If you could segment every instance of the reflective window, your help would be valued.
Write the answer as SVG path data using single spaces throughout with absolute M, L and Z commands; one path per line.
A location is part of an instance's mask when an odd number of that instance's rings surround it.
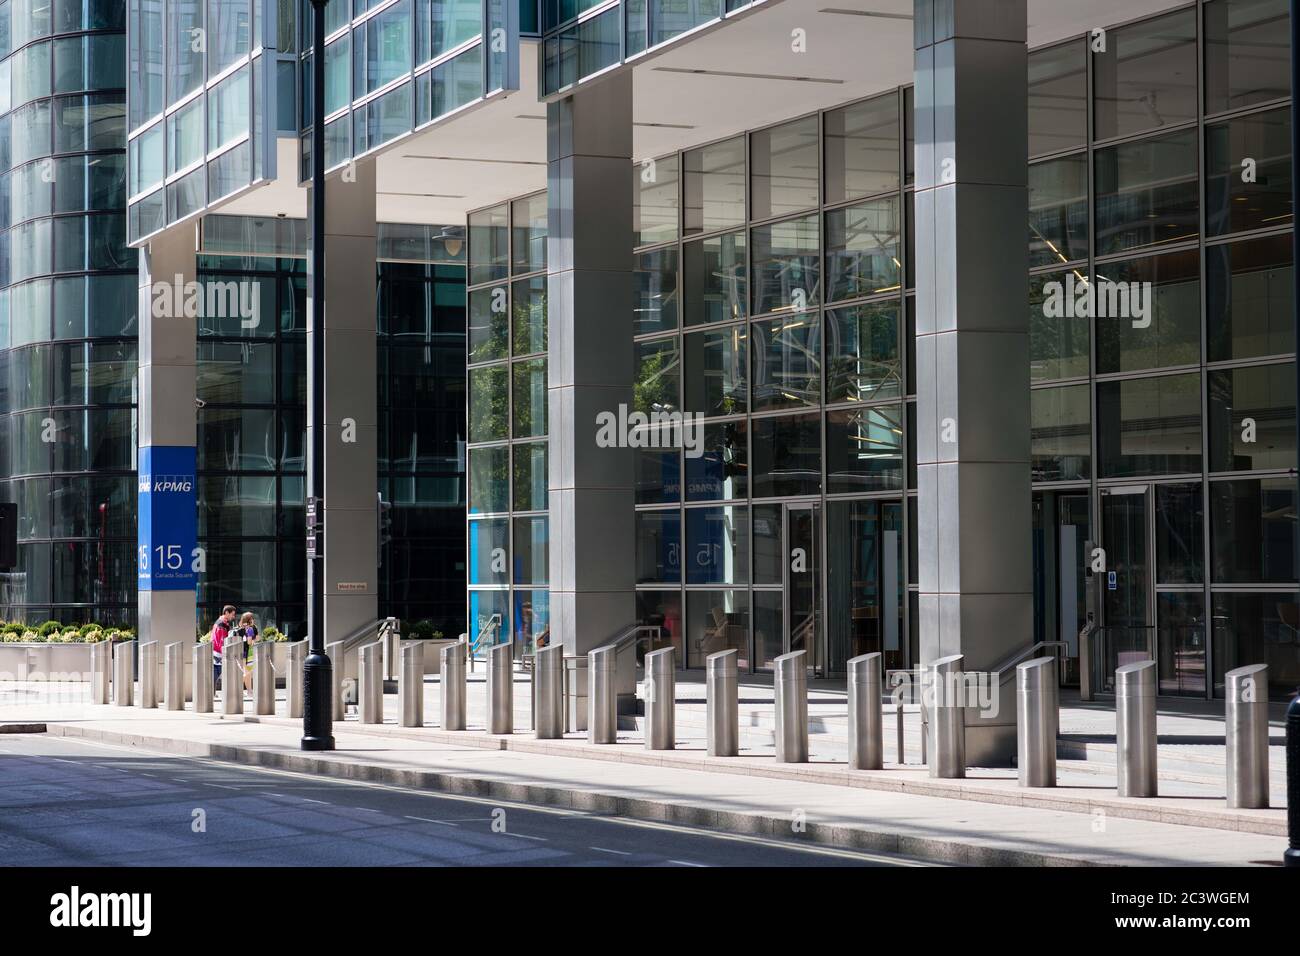
M 1243 471 L 1273 469 L 1293 469 L 1296 465 L 1296 372 L 1294 363 L 1208 371 L 1207 376 L 1208 419 L 1211 471 Z
M 1196 19 L 1194 10 L 1184 10 L 1106 32 L 1106 51 L 1093 54 L 1095 105 L 1095 135 L 1097 139 L 1107 139 L 1195 119 L 1197 112 L 1197 78 Z
M 636 572 L 638 584 L 655 583 L 681 583 L 681 524 L 679 510 L 640 512 L 636 513 Z
M 1030 373 L 1031 381 L 1046 381 L 1088 375 L 1090 346 L 1089 339 L 1090 318 L 1077 308 L 1080 295 L 1087 295 L 1088 279 L 1086 269 L 1082 268 L 1063 272 L 1030 275 L 1029 326 Z M 1067 301 L 1073 301 L 1077 307 L 1071 309 L 1066 306 Z
M 825 116 L 825 164 L 826 202 L 832 203 L 898 189 L 900 180 L 900 162 L 898 100 L 896 93 L 888 94 L 828 112 Z
M 693 449 L 687 448 L 685 455 L 687 501 L 743 499 L 746 495 L 748 479 L 748 452 L 747 441 L 748 429 L 745 421 L 734 421 L 707 424 L 700 438 L 699 454 L 693 454 Z
M 1087 155 L 1083 154 L 1030 165 L 1028 172 L 1029 219 L 1029 263 L 1031 267 L 1051 265 L 1085 259 L 1088 255 L 1088 234 Z
M 513 273 L 535 272 L 546 269 L 546 248 L 548 224 L 547 194 L 543 192 L 523 199 L 515 200 L 512 204 L 512 259 L 511 268 Z
M 1205 81 L 1207 112 L 1214 113 L 1286 97 L 1290 94 L 1289 6 L 1287 0 L 1214 0 L 1204 5 Z
M 513 338 L 513 354 L 517 356 L 541 353 L 547 351 L 547 279 L 544 275 L 517 281 L 512 284 Z
M 636 343 L 635 348 L 635 363 L 633 389 L 633 408 L 647 415 L 659 411 L 680 410 L 679 395 L 680 355 L 677 338 L 671 338 Z
M 634 258 L 633 280 L 635 287 L 635 294 L 633 335 L 639 335 L 675 329 L 678 323 L 677 266 L 678 253 L 675 245 L 638 254 Z
M 1292 213 L 1290 124 L 1289 109 L 1284 108 L 1237 118 L 1226 122 L 1206 126 L 1206 232 L 1209 237 L 1245 230 L 1279 226 L 1290 222 Z
M 901 405 L 886 406 L 827 412 L 826 417 L 826 457 L 827 493 L 870 492 L 901 489 L 903 485 L 903 426 Z
M 1156 582 L 1163 585 L 1200 584 L 1203 580 L 1203 536 L 1204 520 L 1201 483 L 1159 484 L 1155 486 L 1155 502 Z
M 747 330 L 743 324 L 715 330 L 706 329 L 685 335 L 683 339 L 685 358 L 684 381 L 685 389 L 684 410 L 709 416 L 738 414 L 747 411 Z
M 753 411 L 757 412 L 782 408 L 817 405 L 821 398 L 820 322 L 817 313 L 806 313 L 787 317 L 751 323 L 753 346 Z
M 1218 481 L 1209 483 L 1209 496 L 1211 515 L 1212 570 L 1214 582 L 1220 584 L 1295 583 L 1296 484 L 1293 478 L 1274 479 Z
M 1100 462 L 1099 478 L 1126 477 L 1148 474 L 1181 474 L 1201 471 L 1200 375 L 1192 373 L 1143 379 L 1103 382 L 1097 384 L 1097 431 Z
M 1031 446 L 1032 480 L 1036 482 L 1085 480 L 1091 477 L 1089 386 L 1085 385 L 1035 389 L 1030 392 Z
M 677 153 L 663 158 L 647 160 L 633 166 L 633 212 L 634 246 L 649 245 L 676 239 L 678 234 L 679 197 L 679 166 Z
M 508 511 L 508 476 L 509 449 L 505 447 L 474 448 L 468 451 L 469 474 L 469 512 L 474 513 L 502 513 Z
M 1294 350 L 1294 322 L 1292 314 L 1292 237 L 1288 234 L 1239 243 L 1214 245 L 1205 248 L 1206 278 L 1207 360 L 1218 361 L 1287 353 Z
M 512 447 L 513 469 L 513 506 L 515 511 L 545 511 L 548 507 L 548 445 L 545 441 L 516 444 Z
M 1095 154 L 1096 202 L 1096 253 L 1101 255 L 1155 243 L 1166 243 L 1195 238 L 1198 234 L 1196 131 L 1190 130 L 1098 150 Z
M 468 293 L 469 362 L 473 363 L 504 358 L 506 354 L 508 315 L 506 285 L 474 290 Z
M 548 584 L 548 560 L 549 554 L 548 519 L 543 516 L 513 518 L 514 534 L 513 564 L 514 568 L 514 584 L 543 585 Z
M 818 117 L 812 116 L 789 123 L 752 133 L 750 139 L 751 219 L 762 220 L 792 214 L 817 205 L 819 196 Z
M 469 399 L 469 442 L 479 442 L 507 438 L 508 412 L 507 378 L 505 365 L 471 369 L 468 373 L 470 394 Z
M 547 384 L 547 359 L 538 358 L 513 363 L 512 367 L 513 389 L 513 422 L 512 437 L 517 438 L 541 436 L 547 434 L 547 411 L 548 407 Z
M 749 635 L 749 593 L 744 589 L 690 591 L 687 596 L 687 618 L 686 627 L 689 658 L 687 666 L 695 668 L 704 667 L 707 656 L 734 648 L 737 652 L 737 666 L 742 674 L 750 671 Z
M 687 235 L 738 226 L 745 222 L 745 149 L 743 137 L 685 152 L 684 157 L 684 230 Z
M 1223 697 L 1226 672 L 1241 666 L 1269 661 L 1269 697 L 1278 701 L 1285 701 L 1300 683 L 1300 656 L 1295 624 L 1300 603 L 1300 594 L 1292 592 L 1274 593 L 1217 593 L 1213 595 L 1213 650 L 1215 695 Z
M 887 197 L 858 205 L 834 210 L 826 214 L 827 300 L 833 301 L 898 290 L 901 282 L 901 228 L 898 197 Z
M 1199 278 L 1199 254 L 1195 251 L 1097 265 L 1093 298 L 1097 341 L 1097 370 L 1099 374 L 1199 363 L 1200 359 Z
M 758 314 L 786 310 L 796 311 L 817 305 L 820 300 L 820 240 L 817 216 L 810 216 L 753 229 L 754 313 Z
M 683 244 L 683 298 L 685 305 L 685 320 L 687 325 L 734 320 L 746 316 L 748 295 L 745 234 L 741 232 Z
M 760 418 L 752 420 L 752 496 L 758 498 L 820 493 L 822 468 L 820 424 L 820 415 L 814 414 Z
M 680 453 L 677 449 L 633 448 L 636 485 L 636 504 L 654 504 L 675 502 L 681 499 L 681 476 Z
M 470 285 L 493 281 L 506 277 L 508 264 L 508 246 L 507 205 L 501 205 L 471 213 L 468 218 L 470 270 L 468 280 Z
M 1087 97 L 1086 46 L 1083 42 L 1076 41 L 1030 53 L 1028 59 L 1029 86 L 1028 91 L 1028 114 L 1029 156 L 1035 156 L 1085 145 L 1087 134 Z
M 846 401 L 869 401 L 901 397 L 902 388 L 899 340 L 899 306 L 896 300 L 829 310 L 825 313 L 826 331 L 826 401 L 830 403 Z
M 748 507 L 741 505 L 686 509 L 686 584 L 746 584 L 749 577 L 749 526 Z

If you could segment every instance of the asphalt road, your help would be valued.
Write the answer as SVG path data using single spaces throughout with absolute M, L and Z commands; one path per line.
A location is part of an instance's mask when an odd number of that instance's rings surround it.
M 39 734 L 0 736 L 0 866 L 328 866 L 421 865 L 444 866 L 916 866 L 905 857 L 853 852 L 670 825 L 591 815 L 578 811 L 476 799 L 221 763 Z

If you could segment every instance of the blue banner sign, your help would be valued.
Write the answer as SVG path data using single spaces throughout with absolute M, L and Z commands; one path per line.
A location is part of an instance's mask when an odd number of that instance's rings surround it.
M 139 448 L 138 463 L 138 589 L 143 590 L 194 590 L 196 584 L 195 563 L 197 556 L 196 469 L 195 447 L 190 446 L 149 446 Z

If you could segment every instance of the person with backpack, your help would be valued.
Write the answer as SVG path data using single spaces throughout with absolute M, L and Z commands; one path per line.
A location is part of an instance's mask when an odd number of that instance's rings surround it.
M 214 675 L 214 688 L 220 684 L 222 669 L 222 653 L 225 641 L 229 638 L 233 627 L 236 611 L 235 607 L 227 605 L 223 609 L 212 630 L 212 640 Z

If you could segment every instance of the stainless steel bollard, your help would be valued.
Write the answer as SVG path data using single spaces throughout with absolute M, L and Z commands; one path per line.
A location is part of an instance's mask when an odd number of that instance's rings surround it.
M 848 708 L 848 755 L 850 768 L 864 770 L 883 769 L 883 722 L 882 699 L 883 657 L 879 651 L 852 658 L 847 662 L 848 674 L 847 686 Z
M 514 722 L 513 707 L 513 645 L 507 642 L 491 646 L 487 651 L 486 683 L 487 687 L 487 732 L 491 734 L 512 734 Z
M 157 676 L 158 672 L 158 645 L 156 641 L 148 641 L 139 646 L 140 662 L 140 672 L 139 676 L 140 690 L 138 701 L 140 707 L 146 709 L 152 709 L 157 707 L 158 699 Z
M 342 721 L 346 719 L 346 706 L 344 692 L 344 681 L 346 677 L 346 665 L 343 641 L 326 644 L 326 653 L 331 662 L 331 696 L 333 711 L 333 720 Z
M 1057 780 L 1057 738 L 1059 726 L 1059 696 L 1056 657 L 1046 657 L 1018 664 L 1016 681 L 1017 733 L 1017 764 L 1019 785 L 1023 787 L 1055 787 Z
M 265 641 L 259 641 L 253 644 L 254 674 L 254 694 L 255 714 L 260 715 L 275 715 L 275 673 L 273 661 L 273 643 Z
M 782 763 L 806 763 L 809 757 L 808 734 L 807 682 L 806 651 L 801 650 L 777 657 L 774 661 L 775 722 L 775 760 Z
M 110 704 L 110 683 L 111 642 L 101 640 L 91 645 L 92 703 L 100 705 Z
M 1118 795 L 1126 797 L 1155 797 L 1158 791 L 1157 760 L 1157 711 L 1156 662 L 1147 660 L 1121 666 L 1116 670 L 1115 683 L 1116 700 L 1117 782 Z
M 900 766 L 906 764 L 905 743 L 904 706 L 900 699 L 895 705 L 897 762 Z
M 243 714 L 243 662 L 245 654 L 245 646 L 244 641 L 227 638 L 223 645 L 222 654 L 223 659 L 221 680 L 222 684 L 222 714 L 229 716 Z
M 443 730 L 454 731 L 466 730 L 467 723 L 467 688 L 466 684 L 467 644 L 461 640 L 454 644 L 442 647 L 440 651 L 440 690 L 441 726 Z
M 534 714 L 534 734 L 537 739 L 560 739 L 564 732 L 564 648 L 560 643 L 538 649 L 533 662 Z
M 588 653 L 588 742 L 594 744 L 612 744 L 617 742 L 616 650 L 612 645 L 594 649 Z
M 385 649 L 382 641 L 361 647 L 360 653 L 358 681 L 360 722 L 366 724 L 382 724 L 384 719 L 383 704 L 383 653 Z
M 117 706 L 132 706 L 134 699 L 135 668 L 134 661 L 135 641 L 117 641 L 112 651 L 113 657 L 113 703 Z
M 299 719 L 303 717 L 304 685 L 304 669 L 310 641 L 302 640 L 288 645 L 287 652 L 286 699 L 288 718 Z
M 738 650 L 733 648 L 709 655 L 706 659 L 706 699 L 707 755 L 712 756 L 737 756 L 739 752 L 738 711 Z
M 583 733 L 587 731 L 589 681 L 588 676 L 588 658 L 584 655 L 565 657 L 565 709 L 566 731 Z
M 1225 673 L 1226 713 L 1227 803 L 1228 808 L 1257 809 L 1269 807 L 1269 774 L 1268 665 L 1256 664 L 1237 668 Z
M 424 722 L 424 644 L 420 641 L 403 642 L 401 649 L 401 673 L 398 687 L 399 721 L 401 727 L 421 727 Z
M 675 648 L 667 647 L 648 653 L 644 658 L 646 692 L 644 745 L 647 750 L 672 750 L 675 746 Z
M 193 672 L 193 690 L 194 712 L 199 713 L 213 713 L 215 678 L 212 645 L 206 641 L 200 641 L 194 645 L 191 652 Z
M 965 777 L 965 719 L 962 680 L 963 655 L 951 655 L 932 661 L 927 671 L 929 687 L 922 687 L 923 697 L 930 698 L 928 758 L 929 776 L 933 778 L 953 779 Z
M 184 710 L 185 694 L 183 646 L 179 643 L 171 643 L 164 647 L 164 708 L 169 711 L 179 711 Z

